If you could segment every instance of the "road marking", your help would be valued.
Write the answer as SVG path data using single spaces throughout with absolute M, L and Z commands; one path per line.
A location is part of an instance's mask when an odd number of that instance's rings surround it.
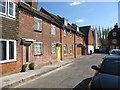
M 74 63 L 69 63 L 71 64 L 67 64 L 58 68 L 55 69 L 47 72 L 37 77 L 32 79 L 19 84 L 17 86 L 13 86 L 12 88 L 16 88 L 24 85 L 36 80 L 42 77 L 44 77 L 48 75 L 50 75 L 50 74 L 62 69 L 71 65 L 72 64 Z

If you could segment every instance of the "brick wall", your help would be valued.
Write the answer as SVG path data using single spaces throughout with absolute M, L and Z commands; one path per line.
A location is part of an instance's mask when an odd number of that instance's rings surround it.
M 94 45 L 94 38 L 91 30 L 89 30 L 88 39 L 88 45 Z
M 116 39 L 117 41 L 117 43 L 116 44 L 112 43 L 112 40 L 114 39 L 109 39 L 109 44 L 110 46 L 114 46 L 114 48 L 119 47 L 120 50 L 120 39 Z
M 19 22 L 18 8 L 16 4 L 16 16 L 15 20 L 9 18 L 1 17 L 0 16 L 0 20 L 1 22 L 0 27 L 2 27 L 2 32 L 1 30 L 2 34 L 0 38 L 14 40 L 18 40 L 19 39 L 18 35 L 19 29 L 18 30 L 19 24 L 18 20 Z M 16 54 L 17 59 L 16 57 L 17 61 L 6 63 L 2 63 L 1 65 L 2 69 L 2 73 L 0 74 L 4 75 L 9 74 L 20 71 L 21 69 L 21 65 L 22 61 L 18 55 L 19 52 L 21 51 L 19 49 L 17 46 L 16 50 L 19 51 L 18 53 L 17 51 L 17 56 Z M 18 46 L 18 41 L 16 45 Z
M 30 47 L 31 49 L 30 48 L 31 52 L 30 61 L 34 61 L 36 66 L 43 65 L 47 64 L 54 61 L 57 61 L 57 52 L 56 54 L 52 54 L 51 49 L 52 45 L 51 47 L 52 43 L 60 42 L 60 30 L 57 26 L 56 29 L 56 35 L 51 35 L 51 24 L 43 20 L 42 21 L 42 32 L 40 32 L 34 31 L 34 16 L 30 14 L 26 13 L 22 11 L 20 11 L 20 32 L 19 34 L 21 38 L 25 38 L 32 39 L 36 40 L 36 42 L 43 42 L 43 49 L 42 47 L 43 54 L 39 56 L 35 56 L 34 53 L 34 47 L 33 43 Z M 25 46 L 20 47 L 23 48 L 23 53 L 20 54 L 24 54 L 26 52 L 24 52 L 25 50 L 23 47 Z M 26 60 L 24 60 L 26 56 L 24 55 L 23 58 L 24 62 Z
M 81 35 L 75 34 L 75 43 L 80 44 L 82 45 L 75 45 L 76 58 L 77 56 L 81 56 L 83 53 L 83 49 L 84 51 L 83 47 L 84 41 L 83 42 L 83 37 L 79 36 Z
M 62 35 L 62 59 L 74 58 L 74 32 L 72 37 L 70 37 L 70 33 L 71 32 L 67 31 L 67 36 L 64 36 L 64 30 L 61 31 Z M 67 45 L 67 55 L 64 55 L 64 45 Z M 73 53 L 71 55 L 70 52 L 70 45 L 73 45 Z
M 12 39 L 17 40 L 18 37 L 17 36 L 19 24 L 18 21 L 19 20 L 18 17 L 19 17 L 18 14 L 18 8 L 16 4 L 16 16 L 15 20 L 7 18 L 4 17 L 0 18 L 2 20 L 0 20 L 2 23 L 2 38 L 7 39 Z

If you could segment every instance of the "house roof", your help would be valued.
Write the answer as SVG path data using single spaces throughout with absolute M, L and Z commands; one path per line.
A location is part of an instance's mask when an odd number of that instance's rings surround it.
M 81 35 L 84 36 L 84 32 L 83 34 L 80 30 L 78 33 L 77 29 L 77 25 L 76 24 L 72 24 L 71 27 L 74 28 L 76 33 Z
M 45 14 L 49 16 L 55 20 L 53 21 L 55 21 L 62 26 L 63 26 L 63 28 L 70 30 L 75 31 L 74 28 L 71 27 L 69 23 L 68 24 L 67 26 L 64 26 L 64 19 L 66 19 L 59 16 L 57 16 L 49 12 L 43 8 L 41 8 L 40 11 Z
M 56 25 L 57 26 L 62 28 L 62 25 L 60 24 L 54 19 L 48 15 L 35 9 L 31 7 L 27 4 L 23 2 L 19 2 L 18 7 L 19 5 L 20 9 L 24 10 L 36 16 L 37 17 L 39 17 L 47 21 L 48 22 L 49 22 Z
M 110 32 L 119 31 L 120 31 L 120 28 L 115 28 L 110 31 Z
M 45 14 L 54 19 L 55 22 L 61 25 L 63 24 L 58 16 L 55 15 L 49 12 L 43 8 L 41 8 L 40 11 Z
M 33 8 L 29 5 L 23 2 L 19 2 L 18 6 L 19 6 L 20 9 L 30 13 L 37 17 L 39 17 L 47 21 L 48 22 L 49 22 L 58 26 L 58 27 L 67 29 L 72 30 L 72 31 L 77 33 L 78 34 L 85 35 L 81 32 L 76 32 L 76 29 L 73 27 L 68 23 L 68 26 L 64 26 L 64 19 L 66 19 L 61 17 L 57 15 L 55 15 L 53 14 L 48 12 L 48 11 L 43 8 L 39 9 L 41 10 L 39 11 Z
M 85 26 L 83 27 L 79 27 L 79 30 L 87 37 L 88 37 L 89 31 L 91 27 L 92 26 Z
M 111 30 L 108 34 L 108 39 L 119 39 L 120 37 L 119 38 L 120 34 L 120 28 L 115 28 Z M 117 32 L 117 36 L 114 37 L 112 34 L 113 32 Z

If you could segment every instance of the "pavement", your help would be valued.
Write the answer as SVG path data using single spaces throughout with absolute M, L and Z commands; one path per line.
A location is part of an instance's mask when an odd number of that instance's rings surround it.
M 21 72 L 9 75 L 0 77 L 0 83 L 1 81 L 0 85 L 0 89 L 9 88 L 7 87 L 12 87 L 13 85 L 13 87 L 19 84 L 27 81 L 38 77 L 46 73 L 61 67 L 71 63 L 77 58 L 73 58 L 75 59 L 70 59 L 56 62 L 42 67 L 40 69 L 30 70 L 26 72 Z M 81 57 L 77 57 L 80 58 L 85 57 L 83 56 L 79 56 Z

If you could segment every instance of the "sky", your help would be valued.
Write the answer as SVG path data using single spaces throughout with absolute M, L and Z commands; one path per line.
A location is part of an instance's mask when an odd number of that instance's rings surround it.
M 88 26 L 86 25 L 97 26 L 97 27 L 100 26 L 105 28 L 109 27 L 113 27 L 114 26 L 117 21 L 118 23 L 118 3 L 116 2 L 39 2 L 38 5 L 38 9 L 39 11 L 41 7 L 45 9 L 49 12 L 53 14 L 58 15 L 62 17 L 64 17 L 68 19 L 68 21 L 70 24 L 73 23 L 77 24 L 79 26 Z

